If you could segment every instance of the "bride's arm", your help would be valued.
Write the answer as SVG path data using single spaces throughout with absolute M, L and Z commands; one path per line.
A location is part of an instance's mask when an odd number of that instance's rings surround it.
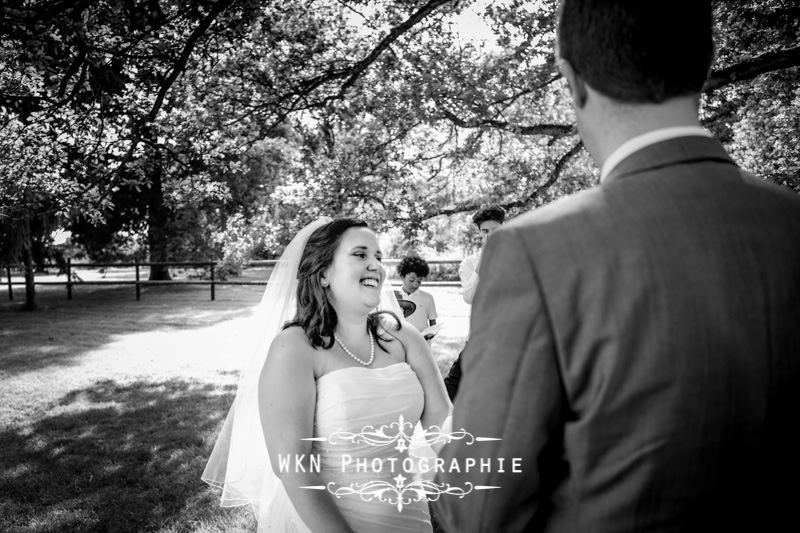
M 421 419 L 422 428 L 429 428 L 434 425 L 443 429 L 452 411 L 452 406 L 440 371 L 430 346 L 414 327 L 408 326 L 402 329 L 404 340 L 407 350 L 407 360 L 417 375 L 424 391 L 425 403 Z
M 352 532 L 334 501 L 332 495 L 326 490 L 303 489 L 302 486 L 320 486 L 324 484 L 318 473 L 310 470 L 311 441 L 301 440 L 313 436 L 313 426 L 316 396 L 316 390 L 312 358 L 308 352 L 309 346 L 299 330 L 285 330 L 275 338 L 259 381 L 259 403 L 261 423 L 273 470 L 281 481 L 293 505 L 301 518 L 312 531 Z M 288 471 L 281 472 L 279 457 L 290 458 Z M 305 473 L 295 466 L 295 457 L 304 457 Z

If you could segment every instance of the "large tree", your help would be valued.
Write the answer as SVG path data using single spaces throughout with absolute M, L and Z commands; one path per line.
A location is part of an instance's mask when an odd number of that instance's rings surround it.
M 0 76 L 0 125 L 4 134 L 0 141 L 5 149 L 0 152 L 0 224 L 15 226 L 42 215 L 41 202 L 19 202 L 18 195 L 28 198 L 47 197 L 51 212 L 65 221 L 77 216 L 81 220 L 100 225 L 117 208 L 112 200 L 120 190 L 135 191 L 145 198 L 145 217 L 151 260 L 166 260 L 168 207 L 164 198 L 173 163 L 169 149 L 160 143 L 158 120 L 176 80 L 184 73 L 190 58 L 216 35 L 227 33 L 230 25 L 247 18 L 258 2 L 225 0 L 215 1 L 8 1 L 2 5 L 2 72 Z M 157 266 L 151 270 L 151 278 L 162 278 L 169 275 Z M 7 232 L 23 239 L 38 238 L 29 232 Z M 31 244 L 25 242 L 6 248 L 26 250 Z
M 373 10 L 362 2 L 316 2 L 327 7 L 312 14 L 299 5 L 273 12 L 269 28 L 259 27 L 241 53 L 233 52 L 217 70 L 214 87 L 227 90 L 203 93 L 206 99 L 231 98 L 227 89 L 240 83 L 252 89 L 230 109 L 242 120 L 253 119 L 265 125 L 289 122 L 304 140 L 305 156 L 275 194 L 309 216 L 321 210 L 357 213 L 377 222 L 390 221 L 417 232 L 435 217 L 468 212 L 488 202 L 500 203 L 517 213 L 594 183 L 597 173 L 582 150 L 553 56 L 555 2 L 443 2 L 385 3 Z M 794 3 L 778 1 L 714 3 L 719 54 L 703 96 L 703 120 L 737 153 L 767 132 L 752 127 L 779 123 L 787 138 L 773 160 L 781 171 L 764 173 L 768 178 L 788 185 L 797 154 L 791 142 L 792 125 L 798 114 L 795 91 L 800 61 L 797 8 Z M 495 32 L 488 40 L 475 39 L 454 29 L 453 18 L 472 6 Z M 359 31 L 353 34 L 351 22 L 359 22 Z M 336 10 L 352 15 L 334 17 Z
M 250 0 L 7 0 L 0 11 L 0 226 L 7 241 L 29 238 L 24 221 L 47 215 L 50 220 L 71 221 L 85 243 L 103 248 L 123 231 L 147 234 L 151 259 L 211 251 L 202 245 L 233 216 L 266 219 L 269 227 L 291 229 L 320 213 L 361 215 L 380 227 L 401 226 L 412 239 L 443 228 L 442 217 L 458 218 L 485 203 L 501 203 L 516 213 L 593 184 L 597 174 L 581 146 L 553 55 L 556 1 L 354 0 L 316 0 L 304 3 Z M 800 62 L 799 5 L 787 0 L 714 2 L 719 53 L 703 97 L 703 120 L 747 167 L 797 191 L 798 66 Z M 488 31 L 476 35 L 457 24 L 466 19 L 482 20 Z M 6 255 L 18 256 L 25 246 L 5 246 Z

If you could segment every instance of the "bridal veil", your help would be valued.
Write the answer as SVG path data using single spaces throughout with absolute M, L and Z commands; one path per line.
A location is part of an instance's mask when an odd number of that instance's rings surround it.
M 252 505 L 258 515 L 259 509 L 268 505 L 279 491 L 280 482 L 271 467 L 262 429 L 258 401 L 258 382 L 271 342 L 286 322 L 293 318 L 296 311 L 297 271 L 307 241 L 314 231 L 333 220 L 322 216 L 299 231 L 287 247 L 273 269 L 260 303 L 257 307 L 243 340 L 236 343 L 244 351 L 245 361 L 240 373 L 237 393 L 202 476 L 203 481 L 222 490 L 221 506 Z M 402 313 L 390 287 L 385 282 L 379 308 L 393 311 L 402 318 Z

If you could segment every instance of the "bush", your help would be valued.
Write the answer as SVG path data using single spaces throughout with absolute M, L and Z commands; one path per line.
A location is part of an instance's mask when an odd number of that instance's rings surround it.
M 459 263 L 448 263 L 446 264 L 430 264 L 430 272 L 426 279 L 429 281 L 459 281 Z
M 216 271 L 220 280 L 224 280 L 231 276 L 240 276 L 243 269 L 252 259 L 267 256 L 267 250 L 274 250 L 278 247 L 276 239 L 281 229 L 269 221 L 266 214 L 248 221 L 243 215 L 237 214 L 228 219 L 224 230 L 214 234 L 213 239 L 218 251 L 218 256 L 222 257 Z
M 243 268 L 250 259 L 256 245 L 254 241 L 252 227 L 242 215 L 238 214 L 229 218 L 224 230 L 215 234 L 214 239 L 215 244 L 221 248 L 222 260 L 217 266 L 216 273 L 221 280 L 225 280 L 230 276 L 239 276 Z

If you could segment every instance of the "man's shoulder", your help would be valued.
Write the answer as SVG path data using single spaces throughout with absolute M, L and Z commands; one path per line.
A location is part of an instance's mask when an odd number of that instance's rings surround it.
M 600 188 L 595 187 L 559 199 L 530 211 L 515 218 L 496 230 L 500 232 L 511 232 L 531 227 L 568 223 L 573 219 L 589 217 L 606 207 Z
M 739 169 L 740 176 L 745 183 L 750 186 L 755 188 L 765 194 L 767 194 L 779 199 L 793 206 L 794 209 L 800 209 L 800 194 L 780 185 L 763 178 L 743 169 Z

